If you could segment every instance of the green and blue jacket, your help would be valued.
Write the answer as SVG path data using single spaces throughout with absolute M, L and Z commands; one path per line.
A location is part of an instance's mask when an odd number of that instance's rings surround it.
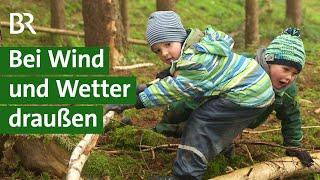
M 231 52 L 234 42 L 232 38 L 224 33 L 219 31 L 215 31 L 212 27 L 208 26 L 204 32 L 197 29 L 192 29 L 184 43 L 182 48 L 182 52 L 180 58 L 172 63 L 170 71 L 173 77 L 169 76 L 150 86 L 139 94 L 139 98 L 145 107 L 154 107 L 181 101 L 195 101 L 200 103 L 213 96 L 225 98 L 235 103 L 245 107 L 252 107 L 257 108 L 262 107 L 266 107 L 272 104 L 274 100 L 274 93 L 271 82 L 268 75 L 258 63 L 253 59 Z

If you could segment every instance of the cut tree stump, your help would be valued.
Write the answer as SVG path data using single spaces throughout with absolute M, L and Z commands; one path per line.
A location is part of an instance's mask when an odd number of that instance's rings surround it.
M 236 170 L 231 173 L 213 178 L 209 180 L 239 180 L 258 179 L 260 180 L 275 179 L 293 176 L 294 175 L 298 175 L 303 174 L 320 172 L 320 153 L 312 153 L 311 155 L 314 161 L 314 165 L 310 168 L 303 166 L 301 162 L 295 157 L 285 157 L 271 160 L 260 163 L 255 164 L 252 166 Z
M 30 170 L 41 173 L 42 172 L 47 172 L 54 175 L 58 176 L 59 178 L 63 178 L 67 172 L 68 162 L 71 153 L 69 152 L 60 145 L 53 141 L 47 142 L 42 138 L 32 139 L 22 138 L 18 138 L 15 142 L 14 146 L 14 150 L 19 157 L 21 161 L 22 166 L 27 169 Z

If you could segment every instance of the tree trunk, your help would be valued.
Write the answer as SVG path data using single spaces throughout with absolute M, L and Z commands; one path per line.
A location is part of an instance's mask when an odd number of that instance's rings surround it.
M 129 27 L 128 10 L 128 4 L 127 0 L 120 0 L 120 7 L 122 20 L 123 28 L 124 33 L 123 34 L 126 39 L 128 39 Z M 126 43 L 122 44 L 124 45 L 124 49 L 127 49 L 127 45 Z
M 315 162 L 313 166 L 309 168 L 303 166 L 301 162 L 295 157 L 285 157 L 271 160 L 256 164 L 252 166 L 236 170 L 234 172 L 224 175 L 213 178 L 210 180 L 244 180 L 253 179 L 251 180 L 257 179 L 261 180 L 274 179 L 281 179 L 285 177 L 288 177 L 299 174 L 311 173 L 320 172 L 320 153 L 314 153 L 310 154 Z
M 302 22 L 302 0 L 286 0 L 286 17 L 290 22 L 291 23 L 295 26 L 300 26 Z
M 64 29 L 65 27 L 65 4 L 64 0 L 50 0 L 51 14 L 51 28 Z M 56 45 L 63 45 L 63 41 L 66 40 L 66 37 L 64 37 L 57 35 L 52 34 L 51 36 Z
M 246 20 L 245 31 L 245 44 L 247 48 L 250 45 L 258 44 L 259 42 L 259 20 L 258 5 L 258 1 L 256 0 L 246 0 L 245 8 L 246 12 Z
M 176 0 L 157 0 L 156 3 L 156 7 L 157 11 L 175 11 L 176 7 L 175 9 Z
M 110 48 L 110 57 L 111 67 L 115 66 L 120 64 L 120 61 L 123 57 L 124 45 L 127 44 L 127 40 L 123 34 L 124 30 L 123 25 L 121 20 L 120 5 L 119 0 L 83 0 L 83 12 L 84 27 L 85 37 L 85 46 L 98 46 L 102 47 L 108 45 Z
M 0 48 L 2 45 L 2 38 L 1 25 L 0 26 Z

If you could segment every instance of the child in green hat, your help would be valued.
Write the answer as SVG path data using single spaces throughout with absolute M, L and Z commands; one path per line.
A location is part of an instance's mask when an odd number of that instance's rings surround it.
M 302 119 L 300 113 L 299 107 L 296 101 L 296 98 L 298 89 L 295 81 L 297 76 L 303 68 L 305 63 L 305 52 L 303 43 L 300 37 L 300 31 L 295 28 L 288 28 L 280 35 L 273 40 L 267 48 L 262 48 L 257 51 L 255 59 L 269 75 L 275 92 L 275 100 L 272 106 L 268 107 L 266 111 L 255 120 L 248 128 L 255 128 L 263 123 L 274 110 L 275 110 L 277 118 L 281 120 L 282 132 L 285 146 L 293 147 L 297 147 L 301 146 L 301 141 L 303 137 L 301 126 Z M 179 103 L 171 104 L 165 112 L 162 121 L 155 127 L 155 131 L 171 136 L 180 136 L 185 126 L 185 120 L 187 116 L 188 118 L 193 110 L 189 103 L 181 102 Z M 314 162 L 307 151 L 290 150 L 286 150 L 287 155 L 296 156 L 300 159 L 303 164 L 310 167 Z M 160 78 L 170 75 L 167 70 L 159 72 Z M 230 151 L 231 148 L 227 147 L 225 150 Z

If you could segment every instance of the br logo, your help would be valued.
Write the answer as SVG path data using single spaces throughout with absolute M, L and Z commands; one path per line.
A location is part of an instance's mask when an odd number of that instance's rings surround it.
M 10 34 L 19 34 L 23 32 L 25 27 L 29 29 L 32 34 L 37 34 L 31 25 L 32 21 L 33 23 L 34 18 L 32 14 L 30 13 L 10 13 Z M 22 23 L 24 19 L 24 18 L 28 18 L 28 20 L 26 22 Z M 17 22 L 16 20 L 17 18 Z M 16 28 L 18 29 L 15 29 Z

